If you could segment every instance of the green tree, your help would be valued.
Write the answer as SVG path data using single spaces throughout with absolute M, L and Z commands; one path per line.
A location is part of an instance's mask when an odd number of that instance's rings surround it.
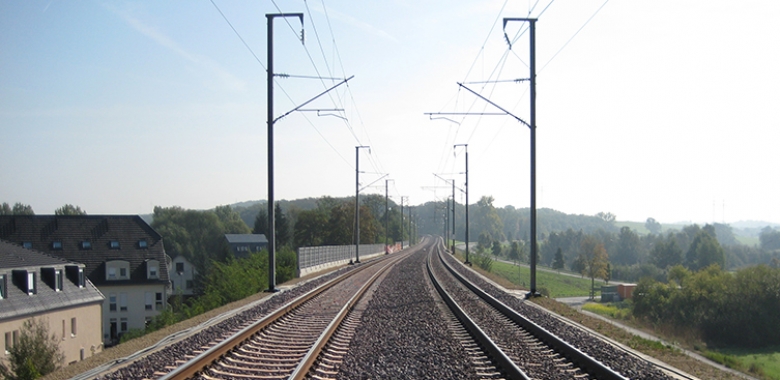
M 624 265 L 631 265 L 639 262 L 640 250 L 640 241 L 639 236 L 630 228 L 624 225 L 619 231 L 616 254 L 611 257 L 611 261 L 617 264 Z
M 673 283 L 681 287 L 685 285 L 688 279 L 692 277 L 692 272 L 683 266 L 678 264 L 668 269 L 668 282 Z
M 605 278 L 608 261 L 608 256 L 603 244 L 591 236 L 586 236 L 581 243 L 580 248 L 580 255 L 583 259 L 584 267 L 582 274 L 592 279 L 592 285 L 591 298 L 594 298 L 595 278 Z
M 217 214 L 213 211 L 185 210 L 178 206 L 166 208 L 155 206 L 154 211 L 154 218 L 152 226 L 163 237 L 168 255 L 174 257 L 180 254 L 193 263 L 198 274 L 196 278 L 196 290 L 203 291 L 202 281 L 207 274 L 212 262 L 225 262 L 229 252 L 224 236 L 226 232 Z
M 294 241 L 296 247 L 307 246 L 315 246 L 322 245 L 326 238 L 327 231 L 328 213 L 319 208 L 317 209 L 301 211 L 298 216 L 294 233 Z
M 490 238 L 487 247 L 490 245 L 490 241 L 495 240 L 504 241 L 504 236 L 503 232 L 504 228 L 503 222 L 493 204 L 494 198 L 491 196 L 482 196 L 473 209 L 473 219 L 470 220 L 471 233 L 480 236 L 485 232 Z
M 664 269 L 675 265 L 682 264 L 683 260 L 683 253 L 677 244 L 677 240 L 671 232 L 665 240 L 661 239 L 657 240 L 650 254 L 651 260 L 658 268 Z
M 560 272 L 560 270 L 564 268 L 565 264 L 565 260 L 561 248 L 559 248 L 556 252 L 552 267 Z
M 255 234 L 262 234 L 268 236 L 268 216 L 267 207 L 261 207 L 256 214 L 253 228 L 252 233 Z
M 502 250 L 502 246 L 500 242 L 496 240 L 497 241 L 493 241 L 492 246 L 492 254 L 497 257 L 500 256 L 501 256 Z
M 489 248 L 491 245 L 492 238 L 490 234 L 486 231 L 484 231 L 478 236 L 478 240 L 477 242 L 478 248 L 481 248 L 485 250 Z
M 79 206 L 75 206 L 71 204 L 65 204 L 65 205 L 55 210 L 55 215 L 71 216 L 87 215 L 86 211 L 81 209 Z
M 13 215 L 13 213 L 12 209 L 8 203 L 4 202 L 0 206 L 0 215 Z
M 274 215 L 275 233 L 275 245 L 278 247 L 286 246 L 292 244 L 293 233 L 288 219 L 286 215 L 282 210 L 280 204 L 276 202 Z M 263 208 L 258 213 L 256 217 L 253 232 L 255 234 L 262 234 L 268 237 L 268 217 L 267 208 Z
M 707 267 L 711 265 L 716 264 L 725 269 L 725 252 L 715 237 L 706 228 L 698 231 L 693 240 L 686 255 L 686 266 L 691 270 L 696 271 Z
M 289 219 L 285 213 L 283 212 L 279 203 L 276 203 L 275 208 L 276 242 L 277 246 L 287 246 L 291 244 L 293 235 L 292 228 Z
M 0 362 L 0 375 L 9 380 L 20 380 L 35 379 L 50 373 L 62 366 L 65 357 L 59 346 L 59 340 L 55 334 L 49 335 L 48 322 L 42 318 L 34 318 L 25 321 L 21 329 L 19 338 L 17 343 L 9 348 L 8 367 Z
M 519 241 L 512 241 L 508 255 L 509 259 L 513 261 L 516 265 L 517 263 L 525 261 L 525 255 L 524 248 Z
M 585 273 L 586 265 L 586 260 L 584 256 L 580 254 L 581 255 L 577 255 L 575 260 L 571 263 L 570 267 L 571 271 L 582 274 L 584 277 Z
M 603 213 L 605 212 L 600 212 L 596 214 L 596 218 L 597 217 L 603 220 L 608 223 L 614 223 L 616 219 L 616 215 L 611 213 L 612 212 Z
M 652 234 L 658 234 L 660 233 L 662 229 L 662 225 L 653 218 L 651 217 L 646 220 L 645 225 L 646 229 Z
M 780 231 L 774 229 L 768 226 L 760 231 L 759 237 L 760 247 L 765 250 L 770 251 L 776 250 L 780 250 Z
M 35 214 L 31 206 L 27 205 L 18 202 L 16 203 L 15 203 L 12 209 L 12 214 L 15 215 L 33 215 Z
M 214 211 L 221 223 L 224 231 L 228 234 L 248 234 L 252 232 L 242 219 L 240 213 L 235 210 L 229 205 L 225 205 L 223 206 L 217 206 Z

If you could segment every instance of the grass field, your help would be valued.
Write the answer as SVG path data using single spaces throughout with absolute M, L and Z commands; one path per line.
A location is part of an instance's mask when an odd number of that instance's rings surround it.
M 551 298 L 584 296 L 588 296 L 590 292 L 591 280 L 587 278 L 581 278 L 543 271 L 537 271 L 537 289 L 546 288 Z M 514 284 L 526 289 L 530 286 L 530 268 L 523 266 L 517 266 L 497 261 L 493 263 L 492 272 L 497 275 L 506 279 Z M 600 288 L 601 281 L 597 280 L 595 285 Z M 599 291 L 595 294 L 599 296 Z
M 734 349 L 720 349 L 704 352 L 704 355 L 710 359 L 732 368 L 746 372 L 764 379 L 780 380 L 780 347 L 770 347 L 758 350 Z

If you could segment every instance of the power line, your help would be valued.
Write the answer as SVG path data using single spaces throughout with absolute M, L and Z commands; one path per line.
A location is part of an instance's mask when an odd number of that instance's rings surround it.
M 234 27 L 224 14 L 216 4 L 214 0 L 210 0 L 210 1 L 230 27 L 238 37 L 243 44 L 249 51 L 264 70 L 268 70 L 267 69 L 260 59 L 257 56 Z
M 267 71 L 266 67 L 254 52 L 253 50 L 246 42 L 230 21 L 213 0 L 209 0 L 212 4 L 227 23 L 246 48 L 260 65 Z M 344 158 L 341 154 L 327 139 L 307 116 L 303 114 L 304 118 L 309 124 L 326 143 L 348 166 L 352 167 L 349 161 Z M 274 78 L 274 82 L 288 99 L 291 103 L 296 104 L 296 103 L 280 83 Z
M 604 7 L 610 0 L 606 0 L 590 17 L 558 51 L 552 56 L 548 62 L 544 64 L 538 72 L 543 71 L 546 66 L 574 39 L 578 34 Z

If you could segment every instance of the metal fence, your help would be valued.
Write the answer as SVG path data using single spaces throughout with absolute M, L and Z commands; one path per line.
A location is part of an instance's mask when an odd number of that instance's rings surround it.
M 298 274 L 299 277 L 309 273 L 329 267 L 346 264 L 355 258 L 355 245 L 342 246 L 327 246 L 301 247 L 297 249 Z M 359 245 L 360 259 L 369 258 L 385 253 L 385 244 L 373 244 L 369 245 Z

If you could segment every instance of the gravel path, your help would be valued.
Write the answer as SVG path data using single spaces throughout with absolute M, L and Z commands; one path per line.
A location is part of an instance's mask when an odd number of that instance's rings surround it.
M 365 379 L 369 378 L 384 379 L 474 379 L 479 378 L 470 363 L 467 355 L 460 343 L 453 337 L 440 308 L 439 303 L 432 294 L 433 290 L 426 279 L 424 254 L 420 252 L 414 254 L 396 266 L 380 285 L 364 313 L 339 373 L 338 379 Z

